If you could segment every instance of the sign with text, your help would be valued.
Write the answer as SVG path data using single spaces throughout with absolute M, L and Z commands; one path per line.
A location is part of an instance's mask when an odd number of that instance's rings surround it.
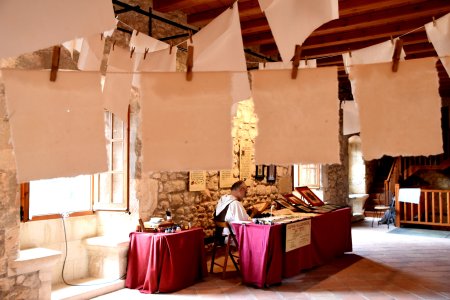
M 252 155 L 253 147 L 251 142 L 241 142 L 240 145 L 240 161 L 239 165 L 240 171 L 240 180 L 243 180 L 250 179 L 252 174 Z
M 189 174 L 189 191 L 202 191 L 206 189 L 206 171 L 190 171 Z
M 227 188 L 231 187 L 235 180 L 233 176 L 233 170 L 229 169 L 230 170 L 220 170 L 219 181 L 220 188 Z
M 309 219 L 307 220 L 301 221 L 289 224 L 286 225 L 286 234 L 285 253 L 302 247 L 311 244 L 311 220 Z

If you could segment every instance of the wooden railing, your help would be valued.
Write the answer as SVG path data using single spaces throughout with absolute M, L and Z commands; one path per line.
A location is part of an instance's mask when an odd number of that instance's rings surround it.
M 390 199 L 390 196 L 394 194 L 395 189 L 395 185 L 399 182 L 398 181 L 401 171 L 400 169 L 401 165 L 401 158 L 397 157 L 394 161 L 390 169 L 389 173 L 387 177 L 384 181 L 384 190 L 385 204 L 389 204 L 392 199 Z
M 450 226 L 450 222 L 449 218 L 450 214 L 450 190 L 421 189 L 420 196 L 420 200 L 418 204 L 397 201 L 399 193 L 399 186 L 397 183 L 395 189 L 395 195 L 396 203 L 395 201 L 396 215 L 396 228 L 404 224 L 414 224 L 438 226 Z

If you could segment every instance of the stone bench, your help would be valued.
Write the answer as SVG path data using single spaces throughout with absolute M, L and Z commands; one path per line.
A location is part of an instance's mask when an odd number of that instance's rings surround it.
M 39 272 L 39 279 L 41 282 L 39 290 L 39 299 L 51 299 L 52 281 L 52 270 L 61 255 L 61 252 L 55 250 L 43 248 L 30 248 L 32 249 L 20 250 L 18 258 L 10 262 L 9 261 L 8 277 L 17 276 L 19 281 L 21 275 L 34 272 Z
M 129 243 L 129 238 L 104 236 L 103 236 L 89 238 L 84 240 L 88 253 L 88 269 L 90 277 L 99 278 L 120 279 L 126 272 L 127 258 Z

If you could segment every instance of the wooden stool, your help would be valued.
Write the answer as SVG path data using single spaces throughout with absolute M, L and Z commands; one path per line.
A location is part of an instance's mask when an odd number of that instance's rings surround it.
M 223 229 L 228 228 L 229 232 L 227 242 L 223 246 L 221 239 L 215 236 L 213 245 L 211 263 L 210 269 L 210 273 L 213 273 L 214 265 L 220 266 L 222 269 L 222 279 L 225 279 L 226 270 L 228 261 L 228 257 L 230 257 L 237 271 L 240 272 L 238 265 L 235 259 L 239 259 L 237 255 L 233 254 L 233 245 L 231 245 L 232 241 L 233 241 L 237 251 L 238 245 L 237 240 L 231 228 L 227 222 L 215 221 L 216 231 L 218 227 Z M 223 247 L 225 245 L 225 250 L 224 263 L 222 264 L 215 262 L 217 248 Z

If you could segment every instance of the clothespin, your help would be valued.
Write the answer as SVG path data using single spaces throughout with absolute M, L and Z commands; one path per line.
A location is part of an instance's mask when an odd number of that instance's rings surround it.
M 394 40 L 392 35 L 391 34 L 390 39 L 392 44 L 394 44 Z
M 136 37 L 139 33 L 139 31 L 136 31 Z
M 436 26 L 436 21 L 434 16 L 432 17 L 433 25 L 434 26 Z
M 116 42 L 114 39 L 112 46 L 112 50 L 114 51 L 114 47 L 115 47 Z
M 352 57 L 352 53 L 350 49 L 348 49 L 349 57 L 351 58 Z
M 170 42 L 169 45 L 170 43 L 169 53 L 171 56 L 172 52 L 173 43 L 171 40 Z
M 188 46 L 187 61 L 186 63 L 187 67 L 186 79 L 187 81 L 191 81 L 193 76 L 192 70 L 193 68 L 193 59 L 194 47 L 192 46 Z
M 130 57 L 131 59 L 135 50 L 135 47 L 132 47 L 130 54 Z
M 301 52 L 302 50 L 300 45 L 295 45 L 295 49 L 294 56 L 292 59 L 292 70 L 291 77 L 292 79 L 296 79 L 297 78 L 298 68 L 300 64 Z
M 191 45 L 193 43 L 192 34 L 192 30 L 189 30 L 189 38 Z
M 145 48 L 144 53 L 144 61 L 146 58 L 147 53 L 148 55 L 149 49 L 150 48 Z
M 55 81 L 56 81 L 58 69 L 59 69 L 60 54 L 61 46 L 55 46 L 53 47 L 52 62 L 50 76 L 50 81 L 54 82 Z
M 266 67 L 266 61 L 264 61 L 263 64 L 264 70 Z
M 104 34 L 102 32 L 100 35 L 101 40 L 103 40 Z
M 393 60 L 392 69 L 393 72 L 397 72 L 402 49 L 403 44 L 403 40 L 399 38 L 399 39 L 396 40 L 395 47 L 392 60 Z
M 306 56 L 305 59 L 305 66 L 308 66 L 308 60 Z

